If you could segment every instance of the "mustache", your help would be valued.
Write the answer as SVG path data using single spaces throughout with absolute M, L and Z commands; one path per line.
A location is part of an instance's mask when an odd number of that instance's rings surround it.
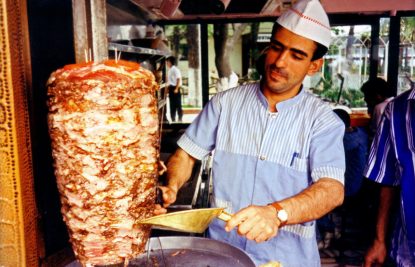
M 285 70 L 277 67 L 273 65 L 271 65 L 270 67 L 269 65 L 269 70 L 282 76 L 286 78 L 287 76 L 288 78 L 288 72 Z

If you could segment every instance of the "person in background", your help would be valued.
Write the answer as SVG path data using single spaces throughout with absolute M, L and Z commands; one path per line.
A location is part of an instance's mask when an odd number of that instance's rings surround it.
M 369 128 L 369 137 L 371 142 L 375 134 L 382 115 L 385 108 L 388 102 L 392 100 L 395 93 L 389 85 L 384 79 L 377 77 L 378 78 L 371 79 L 367 81 L 362 85 L 361 90 L 364 94 L 364 98 L 366 103 L 367 103 L 368 113 L 371 117 Z
M 209 226 L 208 234 L 210 238 L 229 243 L 244 250 L 258 265 L 277 260 L 284 266 L 299 266 L 316 267 L 321 265 L 316 241 L 315 220 L 343 203 L 345 162 L 343 144 L 344 126 L 340 119 L 333 113 L 329 105 L 308 92 L 302 83 L 306 75 L 312 75 L 319 71 L 323 63 L 322 57 L 327 51 L 332 37 L 327 15 L 318 0 L 300 0 L 280 16 L 274 25 L 264 64 L 264 74 L 260 83 L 247 84 L 216 94 L 197 117 L 178 141 L 179 147 L 168 161 L 167 185 L 160 187 L 163 192 L 163 207 L 156 205 L 155 214 L 167 212 L 165 208 L 176 200 L 178 191 L 190 177 L 196 160 L 200 160 L 214 151 L 212 166 L 213 193 L 210 204 L 215 207 L 225 207 L 233 217 L 226 223 L 215 219 Z
M 367 129 L 369 141 L 368 142 L 369 148 L 376 134 L 377 128 L 385 107 L 388 102 L 393 98 L 394 93 L 388 83 L 383 79 L 378 77 L 373 79 L 370 79 L 362 85 L 361 90 L 364 94 L 364 99 L 367 104 L 368 112 L 370 119 Z M 362 187 L 362 201 L 361 205 L 366 209 L 366 213 L 362 215 L 362 228 L 370 233 L 373 224 L 376 222 L 377 210 L 379 202 L 378 195 L 379 197 L 379 186 L 366 179 L 364 179 Z M 368 235 L 368 242 L 371 242 L 372 237 Z
M 365 257 L 365 267 L 369 267 L 378 264 L 382 265 L 387 257 L 389 244 L 390 244 L 390 255 L 397 265 L 407 267 L 415 266 L 415 144 L 415 89 L 403 93 L 390 102 L 386 107 L 371 148 L 365 174 L 368 179 L 381 185 L 375 238 Z M 399 206 L 400 210 L 395 222 L 391 217 L 391 210 L 395 197 L 399 197 Z M 387 237 L 388 227 L 391 220 L 395 223 L 391 244 Z
M 168 89 L 170 105 L 170 114 L 172 122 L 176 122 L 176 113 L 177 113 L 179 121 L 182 121 L 183 115 L 181 99 L 181 92 L 180 90 L 182 79 L 181 73 L 179 69 L 176 65 L 176 58 L 170 55 L 166 60 L 167 67 L 169 68 L 168 73 Z
M 354 200 L 360 189 L 362 184 L 364 168 L 367 160 L 368 144 L 368 136 L 365 130 L 359 127 L 352 127 L 349 113 L 345 110 L 340 108 L 336 108 L 332 111 L 342 120 L 345 125 L 345 133 L 343 141 L 345 152 L 346 165 L 345 178 L 345 202 L 341 212 L 333 212 L 318 220 L 318 225 L 322 238 L 319 242 L 319 248 L 328 248 L 332 242 L 333 238 L 340 239 L 342 223 L 341 220 L 342 218 L 341 213 L 350 211 L 343 209 L 348 209 L 351 207 L 346 207 L 354 204 L 358 204 Z M 357 207 L 353 207 L 355 210 Z
M 358 127 L 352 127 L 349 113 L 343 109 L 336 108 L 332 111 L 345 123 L 345 134 L 343 140 L 344 147 L 345 151 L 346 161 L 345 184 L 345 196 L 347 197 L 356 195 L 360 189 L 362 183 L 364 170 L 367 159 L 368 147 L 368 135 L 362 128 Z

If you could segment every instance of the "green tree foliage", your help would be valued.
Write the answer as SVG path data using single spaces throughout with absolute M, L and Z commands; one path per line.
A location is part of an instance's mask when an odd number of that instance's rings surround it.
M 414 42 L 415 40 L 415 17 L 403 17 L 401 20 L 401 42 Z

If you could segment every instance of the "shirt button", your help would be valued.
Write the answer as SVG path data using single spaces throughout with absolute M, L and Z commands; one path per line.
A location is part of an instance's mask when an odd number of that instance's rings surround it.
M 259 159 L 263 161 L 264 160 L 267 158 L 264 156 L 260 156 Z

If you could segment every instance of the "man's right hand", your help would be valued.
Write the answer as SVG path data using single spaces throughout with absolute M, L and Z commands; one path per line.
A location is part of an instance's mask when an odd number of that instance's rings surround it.
M 373 244 L 369 249 L 366 254 L 364 263 L 364 267 L 381 266 L 382 266 L 385 260 L 387 255 L 387 251 L 386 247 L 385 242 L 379 241 L 380 240 L 375 240 Z
M 166 186 L 160 186 L 158 187 L 162 192 L 162 197 L 163 203 L 161 204 L 156 204 L 154 212 L 154 215 L 166 214 L 167 210 L 166 208 L 176 201 L 177 195 L 177 191 L 174 189 L 170 187 Z

